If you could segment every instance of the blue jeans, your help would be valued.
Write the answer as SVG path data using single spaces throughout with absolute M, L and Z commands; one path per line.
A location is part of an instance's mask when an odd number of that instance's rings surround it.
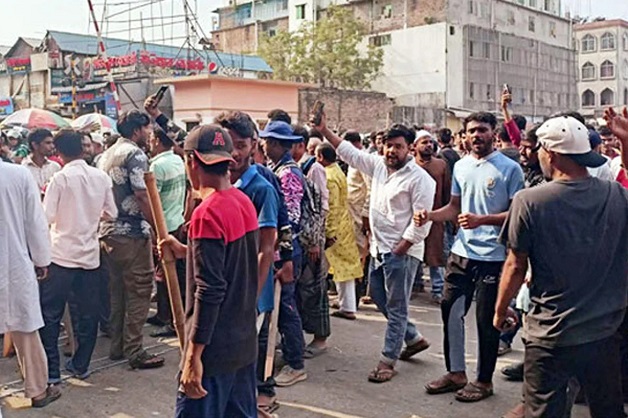
M 444 267 L 429 267 L 430 280 L 431 284 L 431 292 L 433 296 L 441 297 L 443 292 L 444 284 Z
M 279 331 L 282 337 L 282 349 L 284 359 L 289 366 L 296 370 L 300 370 L 304 368 L 303 356 L 305 344 L 302 327 L 301 319 L 298 311 L 296 297 L 296 278 L 301 276 L 302 259 L 300 255 L 293 258 L 293 265 L 295 281 L 282 285 L 280 306 L 278 323 Z
M 39 282 L 41 310 L 45 326 L 38 331 L 47 356 L 49 381 L 54 382 L 60 380 L 60 359 L 58 345 L 61 321 L 68 301 L 76 306 L 72 319 L 75 336 L 78 342 L 77 348 L 71 361 L 73 368 L 81 374 L 87 372 L 96 343 L 100 308 L 100 296 L 98 288 L 101 277 L 99 270 L 87 270 L 76 268 L 67 268 L 51 263 L 48 279 Z
M 399 256 L 387 252 L 371 260 L 369 274 L 371 296 L 378 308 L 388 320 L 386 330 L 384 347 L 380 359 L 383 363 L 393 366 L 396 362 L 401 352 L 404 341 L 408 345 L 415 344 L 423 338 L 415 326 L 408 319 L 408 309 L 412 286 L 420 263 L 418 259 L 407 255 Z
M 256 395 L 255 362 L 233 372 L 202 378 L 202 385 L 208 394 L 200 399 L 189 399 L 182 392 L 178 392 L 176 401 L 175 418 L 196 418 L 200 417 L 223 418 L 257 418 Z

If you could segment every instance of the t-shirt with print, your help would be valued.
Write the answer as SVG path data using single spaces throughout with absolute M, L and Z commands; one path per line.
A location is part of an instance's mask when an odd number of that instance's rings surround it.
M 239 189 L 250 199 L 257 212 L 259 228 L 277 228 L 278 223 L 279 197 L 273 186 L 258 173 L 256 166 L 250 166 L 233 185 Z M 262 313 L 272 311 L 274 306 L 274 300 L 273 271 L 272 266 L 269 270 L 267 279 L 263 286 L 258 298 L 258 312 Z
M 461 213 L 470 213 L 480 215 L 498 214 L 508 210 L 510 202 L 518 191 L 524 188 L 524 177 L 521 167 L 511 159 L 496 151 L 483 158 L 479 159 L 471 155 L 466 156 L 456 163 L 452 179 L 452 196 L 460 196 L 461 206 Z M 505 260 L 505 248 L 498 240 L 501 227 L 484 225 L 474 229 L 467 229 L 459 228 L 451 252 L 462 257 L 478 261 L 499 262 Z
M 185 330 L 186 344 L 191 342 L 205 345 L 202 355 L 203 377 L 209 377 L 232 372 L 255 362 L 257 349 L 256 310 L 259 234 L 257 216 L 254 206 L 246 195 L 233 186 L 226 190 L 212 192 L 194 211 L 189 224 L 188 235 L 186 313 Z
M 149 238 L 151 234 L 150 224 L 145 220 L 138 201 L 133 192 L 147 189 L 144 180 L 144 174 L 148 169 L 148 159 L 145 153 L 133 142 L 125 138 L 119 138 L 113 146 L 103 153 L 99 163 L 99 168 L 106 172 L 112 179 L 114 196 L 119 215 L 115 220 L 102 221 L 100 227 L 100 237 L 115 236 L 124 236 L 132 238 Z
M 548 347 L 580 345 L 609 337 L 616 332 L 623 319 L 628 299 L 628 192 L 620 184 L 590 177 L 579 181 L 562 181 L 558 180 L 518 193 L 515 197 L 500 239 L 516 252 L 528 253 L 532 271 L 530 287 L 531 304 L 525 324 L 525 337 L 527 341 Z

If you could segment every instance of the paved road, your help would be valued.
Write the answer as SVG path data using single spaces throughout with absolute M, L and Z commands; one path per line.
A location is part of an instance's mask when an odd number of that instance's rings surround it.
M 367 382 L 366 377 L 370 369 L 375 366 L 382 343 L 385 326 L 384 317 L 372 309 L 362 309 L 356 322 L 333 318 L 329 352 L 316 359 L 306 361 L 309 379 L 292 387 L 279 390 L 279 400 L 283 404 L 277 412 L 281 418 L 478 418 L 499 417 L 519 400 L 521 384 L 506 382 L 498 373 L 495 378 L 496 395 L 478 404 L 468 405 L 457 402 L 451 394 L 432 396 L 426 394 L 422 385 L 444 372 L 442 351 L 440 310 L 421 295 L 411 306 L 411 316 L 433 345 L 429 350 L 417 356 L 416 360 L 398 364 L 399 374 L 390 382 L 378 385 Z M 2 412 L 6 418 L 35 418 L 44 417 L 79 418 L 172 417 L 175 394 L 175 378 L 178 362 L 178 349 L 174 340 L 159 341 L 146 336 L 145 342 L 152 352 L 164 352 L 167 364 L 162 370 L 131 371 L 126 364 L 114 364 L 106 358 L 108 339 L 100 338 L 92 366 L 99 369 L 86 381 L 67 380 L 63 386 L 63 397 L 43 410 L 34 410 L 21 404 L 25 403 L 20 394 L 4 398 Z M 18 388 L 19 384 L 5 384 L 19 378 L 14 359 L 0 359 L 0 380 L 3 384 L 0 397 Z M 467 365 L 472 372 L 475 368 L 477 343 L 474 317 L 470 314 L 467 326 Z M 498 369 L 522 358 L 521 346 L 517 345 L 513 352 L 499 359 Z M 576 407 L 572 418 L 589 417 L 586 408 Z

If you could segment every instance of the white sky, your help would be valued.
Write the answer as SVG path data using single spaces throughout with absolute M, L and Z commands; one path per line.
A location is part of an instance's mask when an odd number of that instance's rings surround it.
M 0 45 L 12 45 L 18 36 L 43 38 L 47 28 L 63 31 L 94 34 L 94 28 L 89 22 L 88 0 L 0 0 L 0 8 L 3 18 L 0 24 Z M 181 16 L 150 21 L 151 16 L 183 15 L 183 0 L 106 0 L 108 7 L 108 15 L 128 9 L 130 2 L 131 8 L 143 4 L 148 5 L 152 2 L 152 12 L 150 6 L 141 7 L 132 12 L 132 19 L 139 19 L 142 12 L 144 31 L 144 39 L 148 41 L 166 38 L 169 44 L 171 37 L 177 38 L 184 35 L 185 31 Z M 628 0 L 563 0 L 563 10 L 569 8 L 575 14 L 594 17 L 603 16 L 609 19 L 622 17 L 628 21 Z M 188 0 L 192 9 L 196 8 L 199 21 L 204 31 L 209 34 L 211 26 L 211 11 L 217 7 L 226 4 L 228 0 Z M 110 17 L 107 34 L 112 37 L 129 38 L 128 23 L 115 23 L 129 18 L 127 13 L 123 15 Z M 140 22 L 131 22 L 132 28 L 131 38 L 141 41 Z M 102 19 L 103 0 L 94 0 L 97 19 Z M 178 45 L 184 42 L 180 39 L 173 39 L 171 44 Z M 180 22 L 169 26 L 170 22 Z

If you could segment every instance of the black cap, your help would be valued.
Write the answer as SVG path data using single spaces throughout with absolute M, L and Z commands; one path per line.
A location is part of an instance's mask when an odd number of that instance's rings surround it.
M 193 151 L 202 162 L 207 165 L 212 165 L 227 161 L 230 162 L 234 161 L 231 155 L 233 148 L 232 140 L 228 132 L 220 126 L 216 124 L 208 124 L 195 127 L 187 136 L 184 143 L 184 151 Z

